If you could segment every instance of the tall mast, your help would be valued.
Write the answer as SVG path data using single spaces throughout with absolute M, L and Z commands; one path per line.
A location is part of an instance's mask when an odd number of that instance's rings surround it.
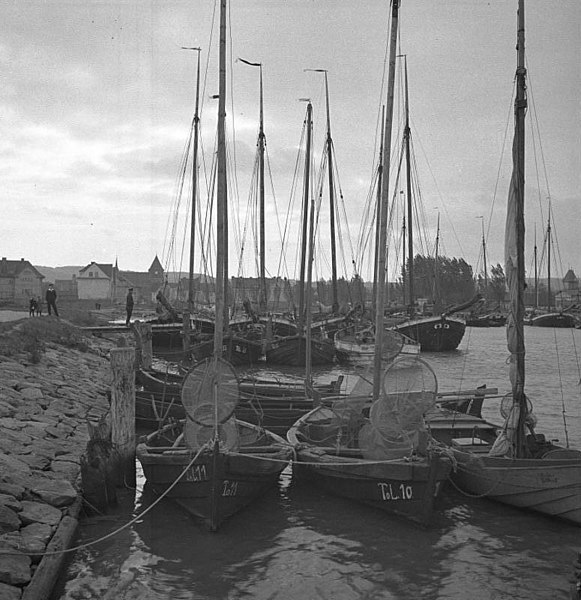
M 412 199 L 411 178 L 410 141 L 411 131 L 409 123 L 409 105 L 408 86 L 407 63 L 407 56 L 403 54 L 404 62 L 405 88 L 405 120 L 404 137 L 406 161 L 406 182 L 407 192 L 408 238 L 408 262 L 409 298 L 410 306 L 409 313 L 412 317 L 414 313 L 414 301 L 415 297 L 414 290 L 414 274 L 413 263 L 414 259 L 413 248 L 413 217 L 412 213 L 413 205 Z
M 439 271 L 439 264 L 438 260 L 439 252 L 440 230 L 440 215 L 438 211 L 437 224 L 437 230 L 435 246 L 435 253 L 434 276 L 434 299 L 437 304 L 438 311 L 442 310 L 441 309 L 440 304 L 439 289 L 438 285 Z
M 327 127 L 325 147 L 327 156 L 328 170 L 329 200 L 330 216 L 331 259 L 332 275 L 332 309 L 333 313 L 337 313 L 339 309 L 337 283 L 336 235 L 335 216 L 335 198 L 333 156 L 333 146 L 331 133 L 330 110 L 328 79 L 328 73 L 326 69 L 304 69 L 308 71 L 324 73 L 325 83 L 326 113 Z
M 548 281 L 547 285 L 548 297 L 548 311 L 550 312 L 552 307 L 551 288 L 551 206 L 549 202 L 549 210 L 547 232 L 547 267 Z
M 524 315 L 524 291 L 525 287 L 524 242 L 525 233 L 524 214 L 525 152 L 525 130 L 524 123 L 527 104 L 526 93 L 525 44 L 524 26 L 525 22 L 524 7 L 524 0 L 519 0 L 517 35 L 517 64 L 516 79 L 517 87 L 514 108 L 515 125 L 513 147 L 513 169 L 508 200 L 505 239 L 505 263 L 510 295 L 510 310 L 507 331 L 507 345 L 511 355 L 510 376 L 513 402 L 518 408 L 518 420 L 513 450 L 516 456 L 526 456 L 525 421 L 528 409 L 524 390 L 525 378 L 525 352 L 523 319 Z
M 486 250 L 486 245 L 484 227 L 484 217 L 482 216 L 476 217 L 481 219 L 482 235 L 483 260 L 484 274 L 485 288 L 485 292 L 484 296 L 486 297 L 486 293 L 488 289 L 487 261 Z
M 534 247 L 534 304 L 534 309 L 538 308 L 538 274 L 537 253 L 537 247 L 536 230 L 535 226 Z
M 242 62 L 250 66 L 259 67 L 260 71 L 259 80 L 259 123 L 258 146 L 258 166 L 259 188 L 259 276 L 260 283 L 259 296 L 259 307 L 262 314 L 266 311 L 267 296 L 266 285 L 265 258 L 265 195 L 264 172 L 264 159 L 266 142 L 264 130 L 263 88 L 262 63 L 253 63 L 242 59 L 238 59 Z
M 224 330 L 227 323 L 225 318 L 228 270 L 227 272 L 227 193 L 225 128 L 226 104 L 226 0 L 220 0 L 220 33 L 219 56 L 219 97 L 217 139 L 218 148 L 217 155 L 217 233 L 216 242 L 217 246 L 216 255 L 217 264 L 216 273 L 214 351 L 214 356 L 219 359 L 222 355 L 222 349 Z
M 312 104 L 308 100 L 306 115 L 306 147 L 303 198 L 303 218 L 301 248 L 301 256 L 299 288 L 299 302 L 298 331 L 299 335 L 304 335 L 305 287 L 305 272 L 307 256 L 308 228 L 310 199 L 309 201 L 310 189 L 310 160 L 311 144 L 312 122 Z
M 197 52 L 197 65 L 196 88 L 195 111 L 193 122 L 194 128 L 194 135 L 192 159 L 192 190 L 191 213 L 190 236 L 189 270 L 188 301 L 188 310 L 190 314 L 194 311 L 194 285 L 193 281 L 194 277 L 195 239 L 195 227 L 196 223 L 195 216 L 197 205 L 197 182 L 199 133 L 199 105 L 200 83 L 200 58 L 201 48 L 196 47 L 194 48 L 183 48 L 185 49 L 192 50 Z
M 372 310 L 375 314 L 375 306 L 377 291 L 377 283 L 379 278 L 378 273 L 378 259 L 380 248 L 379 249 L 380 226 L 380 213 L 382 188 L 383 170 L 383 143 L 385 123 L 385 105 L 382 108 L 381 135 L 381 141 L 379 153 L 378 175 L 377 182 L 376 216 L 375 223 L 375 234 L 374 257 L 374 267 L 372 305 Z
M 380 227 L 378 261 L 378 266 L 377 270 L 378 278 L 375 307 L 376 307 L 373 394 L 374 400 L 379 397 L 380 388 L 381 360 L 383 339 L 384 317 L 385 280 L 386 260 L 385 251 L 387 236 L 387 209 L 389 194 L 389 168 L 391 157 L 391 140 L 394 102 L 394 91 L 397 33 L 399 0 L 392 0 L 389 65 L 388 72 L 388 86 L 386 108 L 386 118 L 383 145 L 383 172 L 380 214 Z

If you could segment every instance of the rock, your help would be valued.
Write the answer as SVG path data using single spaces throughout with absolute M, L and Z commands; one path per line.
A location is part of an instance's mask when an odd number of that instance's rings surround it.
M 17 485 L 4 481 L 0 481 L 0 493 L 4 495 L 8 495 L 13 497 L 19 500 L 23 497 L 25 489 L 22 485 Z
M 30 468 L 42 471 L 47 470 L 51 463 L 50 459 L 44 456 L 37 456 L 33 454 L 29 454 L 27 455 L 18 455 L 19 460 L 20 460 L 27 464 Z
M 61 478 L 73 483 L 77 480 L 80 474 L 80 466 L 79 462 L 75 462 L 63 460 L 54 460 L 51 464 L 50 470 L 54 473 Z
M 30 467 L 24 462 L 6 454 L 2 453 L 0 455 L 0 477 L 4 478 L 4 474 L 11 474 L 15 473 L 24 474 L 30 474 Z
M 53 527 L 47 524 L 41 523 L 33 523 L 20 530 L 21 542 L 20 550 L 29 555 L 34 554 L 39 555 L 43 553 L 53 533 Z M 39 561 L 42 556 L 38 556 L 38 561 L 33 558 L 33 561 L 37 562 Z
M 4 505 L 0 505 L 0 533 L 7 533 L 13 531 L 18 530 L 21 522 L 17 513 L 13 509 L 8 507 Z
M 19 512 L 21 509 L 21 504 L 19 500 L 13 495 L 5 493 L 0 493 L 0 506 L 4 506 L 13 510 L 14 511 Z
M 22 389 L 21 393 L 23 398 L 26 400 L 32 401 L 37 400 L 43 397 L 43 392 L 39 388 L 33 387 L 28 387 L 23 389 Z
M 31 486 L 30 491 L 38 496 L 40 499 L 54 507 L 59 508 L 72 504 L 77 497 L 78 493 L 69 481 L 61 479 L 47 480 L 42 483 L 36 483 Z M 79 465 L 76 470 L 80 470 Z
M 22 523 L 26 525 L 33 523 L 43 523 L 56 526 L 60 521 L 62 514 L 60 510 L 44 503 L 32 501 L 22 501 L 22 510 L 19 516 Z
M 22 596 L 22 591 L 20 588 L 3 583 L 0 583 L 0 597 L 3 600 L 20 600 Z
M 31 578 L 31 558 L 25 554 L 16 551 L 8 546 L 0 548 L 0 582 L 6 584 L 13 586 L 17 586 L 24 585 L 30 582 Z

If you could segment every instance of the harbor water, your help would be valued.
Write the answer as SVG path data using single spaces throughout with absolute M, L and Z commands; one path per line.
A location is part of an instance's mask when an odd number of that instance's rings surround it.
M 329 495 L 293 480 L 290 465 L 284 472 L 278 487 L 225 523 L 218 533 L 211 533 L 169 501 L 163 500 L 141 516 L 154 502 L 139 470 L 136 492 L 128 491 L 117 510 L 106 516 L 83 520 L 75 544 L 82 547 L 72 555 L 67 570 L 56 589 L 55 600 L 105 599 L 118 600 L 208 600 L 248 598 L 254 600 L 355 600 L 360 599 L 523 600 L 568 598 L 574 563 L 581 548 L 581 528 L 564 522 L 464 494 L 449 484 L 443 493 L 430 528 L 423 528 L 388 514 Z M 525 329 L 527 352 L 526 390 L 538 419 L 537 432 L 581 449 L 581 395 L 580 378 L 581 330 L 530 328 Z M 436 372 L 440 391 L 466 390 L 485 384 L 504 393 L 509 391 L 505 328 L 467 329 L 459 350 L 449 353 L 421 355 Z M 358 368 L 335 367 L 315 372 L 320 381 L 342 373 L 353 382 Z M 498 399 L 485 400 L 485 415 L 496 422 L 501 422 Z M 133 523 L 95 545 L 91 542 L 114 532 L 133 519 Z

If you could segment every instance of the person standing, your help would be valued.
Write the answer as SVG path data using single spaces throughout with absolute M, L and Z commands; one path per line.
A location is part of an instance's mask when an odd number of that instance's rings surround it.
M 43 305 L 42 304 L 42 297 L 40 296 L 38 296 L 36 300 L 36 316 L 42 316 Z
M 134 305 L 134 301 L 132 293 L 133 292 L 133 288 L 129 288 L 126 298 L 126 326 L 128 327 L 130 323 L 130 319 L 132 314 Z
M 45 295 L 45 299 L 47 303 L 48 313 L 49 317 L 52 313 L 54 311 L 55 316 L 59 317 L 58 309 L 56 305 L 57 293 L 55 288 L 53 284 L 50 283 Z
M 31 298 L 29 302 L 29 317 L 33 317 L 35 316 L 35 312 L 37 308 L 37 302 L 35 298 Z

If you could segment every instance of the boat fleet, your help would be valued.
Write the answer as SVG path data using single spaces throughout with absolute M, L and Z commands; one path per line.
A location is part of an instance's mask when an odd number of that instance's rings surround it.
M 214 317 L 202 345 L 191 348 L 191 366 L 173 374 L 142 368 L 137 371 L 136 418 L 153 430 L 141 439 L 136 450 L 147 484 L 158 495 L 176 502 L 214 531 L 277 482 L 282 472 L 292 464 L 292 476 L 322 488 L 330 494 L 339 496 L 427 526 L 438 506 L 438 499 L 449 479 L 465 492 L 581 525 L 581 451 L 558 444 L 544 437 L 525 391 L 524 364 L 524 244 L 523 235 L 524 173 L 524 120 L 526 109 L 526 71 L 524 57 L 524 0 L 519 1 L 517 44 L 517 95 L 514 107 L 513 175 L 508 196 L 506 235 L 506 268 L 511 301 L 506 330 L 511 359 L 511 391 L 501 400 L 503 423 L 489 423 L 481 414 L 482 401 L 494 391 L 485 388 L 454 394 L 439 393 L 436 374 L 419 353 L 418 331 L 429 330 L 435 349 L 441 349 L 442 334 L 466 327 L 451 311 L 429 320 L 409 319 L 395 327 L 385 326 L 385 252 L 376 252 L 374 312 L 365 320 L 349 322 L 333 339 L 315 334 L 321 327 L 314 323 L 309 310 L 313 238 L 304 238 L 304 291 L 297 329 L 272 340 L 266 348 L 267 361 L 276 364 L 276 359 L 305 368 L 305 377 L 295 381 L 238 376 L 231 349 L 241 353 L 248 340 L 231 327 L 227 305 L 227 212 L 226 159 L 224 125 L 226 90 L 226 0 L 220 0 L 220 88 L 218 112 L 216 267 L 216 303 Z M 344 391 L 341 379 L 322 386 L 313 384 L 312 366 L 339 352 L 367 364 L 353 388 Z M 390 148 L 399 11 L 397 0 L 391 4 L 388 84 L 383 147 Z M 386 248 L 387 202 L 389 186 L 389 152 L 383 154 L 383 176 L 377 223 L 377 248 Z M 304 119 L 309 128 L 310 102 Z M 313 220 L 305 221 L 305 231 L 313 227 Z M 304 214 L 314 214 L 306 204 Z

